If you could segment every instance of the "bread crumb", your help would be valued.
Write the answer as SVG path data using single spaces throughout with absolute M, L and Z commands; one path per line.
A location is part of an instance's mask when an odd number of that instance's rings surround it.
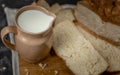
M 40 66 L 42 70 L 46 68 L 45 67 L 48 65 L 46 64 L 39 63 L 39 67 Z
M 120 40 L 120 39 L 115 39 L 116 42 L 119 42 Z
M 25 69 L 26 75 L 29 75 L 29 73 L 28 69 Z
M 55 70 L 54 73 L 56 75 L 58 75 L 58 70 Z
M 5 67 L 1 68 L 5 71 L 7 68 Z
M 0 72 L 2 72 L 6 70 L 8 68 L 6 67 L 1 67 L 0 70 Z
M 5 4 L 0 5 L 4 8 L 5 6 Z

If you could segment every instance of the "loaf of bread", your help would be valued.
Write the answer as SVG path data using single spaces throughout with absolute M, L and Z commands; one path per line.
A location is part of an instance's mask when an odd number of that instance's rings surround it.
M 75 17 L 74 17 L 72 9 L 70 9 L 66 8 L 68 9 L 63 9 L 58 13 L 56 18 L 55 25 L 67 19 L 67 20 L 74 21 L 75 19 Z
M 94 13 L 92 11 L 81 5 L 78 5 L 80 6 L 76 9 L 78 10 L 75 10 L 75 15 L 80 24 L 79 25 L 80 32 L 82 32 L 86 39 L 88 39 L 99 53 L 101 54 L 108 63 L 109 64 L 109 68 L 106 70 L 109 72 L 113 72 L 120 71 L 120 48 L 114 45 L 113 45 L 105 40 L 101 39 L 98 35 L 94 35 L 94 33 L 98 34 L 107 38 L 109 38 L 115 41 L 115 39 L 119 39 L 120 37 L 120 28 L 118 26 L 114 25 L 113 25 L 110 23 L 104 22 Z
M 92 11 L 85 7 L 85 6 L 78 4 L 75 12 L 75 16 L 78 22 L 82 23 L 82 24 L 90 30 L 94 32 L 98 35 L 102 36 L 105 40 L 119 48 L 120 44 L 120 26 L 114 25 L 114 24 L 102 21 L 102 19 L 96 14 Z
M 71 70 L 72 70 L 74 74 L 79 75 L 98 75 L 105 71 L 107 69 L 108 65 L 107 63 L 103 58 L 95 49 L 91 44 L 91 43 L 84 38 L 83 34 L 80 33 L 77 29 L 73 22 L 69 21 L 70 20 L 66 20 L 59 23 L 60 24 L 55 25 L 54 32 L 53 41 L 54 39 L 53 46 L 53 47 L 57 55 L 64 60 L 66 64 L 70 69 Z
M 43 7 L 48 10 L 50 9 L 50 7 L 48 3 L 47 4 L 46 0 L 38 0 L 37 4 Z
M 83 0 L 85 5 L 86 3 L 89 7 L 91 9 L 100 16 L 101 16 L 101 17 L 104 21 L 113 23 L 120 26 L 120 1 L 118 0 Z
M 109 66 L 107 70 L 109 72 L 115 72 L 120 71 L 120 49 L 119 49 L 115 46 L 107 42 L 106 41 L 99 38 L 93 35 L 88 31 L 86 30 L 88 29 L 84 28 L 82 24 L 78 24 L 80 25 L 77 27 L 82 34 L 84 35 L 87 40 L 89 40 L 96 50 L 102 55 L 104 59 L 108 62 Z
M 50 11 L 56 14 L 63 8 L 57 3 L 54 4 L 50 7 Z

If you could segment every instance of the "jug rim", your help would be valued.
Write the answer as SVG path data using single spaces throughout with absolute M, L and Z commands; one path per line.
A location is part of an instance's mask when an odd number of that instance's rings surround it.
M 16 14 L 14 21 L 15 21 L 15 26 L 16 24 L 17 28 L 23 32 L 34 35 L 41 34 L 46 32 L 53 27 L 53 23 L 56 17 L 56 15 L 55 14 L 40 6 L 36 4 L 32 3 L 31 5 L 27 5 L 19 9 Z M 49 16 L 53 17 L 53 19 L 49 25 L 50 26 L 43 31 L 35 33 L 31 32 L 29 32 L 21 28 L 17 22 L 17 20 L 20 14 L 24 12 L 24 11 L 28 11 L 26 10 L 37 10 L 46 14 Z

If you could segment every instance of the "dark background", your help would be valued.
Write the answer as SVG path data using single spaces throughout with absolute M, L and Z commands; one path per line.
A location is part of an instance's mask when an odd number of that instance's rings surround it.
M 33 1 L 36 1 L 37 3 L 38 0 L 0 0 L 0 4 L 4 4 L 8 7 L 13 8 L 19 8 L 25 5 L 31 4 Z M 57 2 L 57 3 L 62 4 L 76 4 L 77 1 L 80 1 L 78 0 L 45 0 L 51 5 Z

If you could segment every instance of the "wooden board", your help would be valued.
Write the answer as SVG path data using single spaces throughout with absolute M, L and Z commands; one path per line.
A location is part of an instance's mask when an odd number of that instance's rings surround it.
M 37 64 L 31 64 L 27 62 L 26 62 L 21 56 L 19 60 L 20 62 L 20 75 L 26 75 L 26 71 L 25 70 L 27 69 L 29 73 L 28 75 L 74 75 L 69 69 L 66 65 L 64 61 L 60 58 L 58 56 L 57 57 L 53 51 L 49 56 L 49 57 L 39 63 L 46 64 L 47 66 L 43 69 Z M 120 75 L 120 72 L 114 73 L 108 73 L 106 72 L 101 75 Z M 55 74 L 55 71 L 58 71 L 58 74 Z
M 20 75 L 26 75 L 26 73 L 25 69 L 28 69 L 29 75 L 55 75 L 55 74 L 55 71 L 58 71 L 58 74 L 56 74 L 57 75 L 74 75 L 68 68 L 65 64 L 63 60 L 54 54 L 50 54 L 49 57 L 39 63 L 46 64 L 47 66 L 43 69 L 37 64 L 31 64 L 27 62 L 21 57 L 20 58 Z

